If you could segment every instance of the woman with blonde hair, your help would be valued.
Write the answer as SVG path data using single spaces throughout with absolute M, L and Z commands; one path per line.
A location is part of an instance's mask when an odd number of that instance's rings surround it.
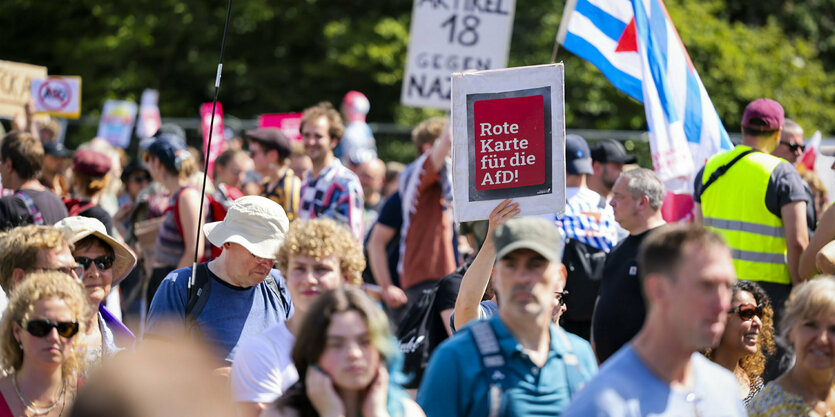
M 84 321 L 89 308 L 80 283 L 66 274 L 55 271 L 42 271 L 31 274 L 12 291 L 7 309 L 0 324 L 0 364 L 7 375 L 0 380 L 0 416 L 55 416 L 68 415 L 78 387 L 78 375 L 82 367 L 77 348 L 77 334 L 84 329 Z
M 95 218 L 103 223 L 108 234 L 113 234 L 113 218 L 101 205 L 101 199 L 111 179 L 109 172 L 111 168 L 111 159 L 107 155 L 91 149 L 82 149 L 77 151 L 73 157 L 72 192 L 73 198 L 64 200 L 69 216 L 82 216 Z
M 788 371 L 775 380 L 768 383 L 746 408 L 751 417 L 812 416 L 835 416 L 835 276 L 821 276 L 794 287 L 786 303 L 784 315 L 782 319 L 780 336 L 792 350 L 794 355 L 794 364 Z
M 734 373 L 738 381 L 740 397 L 746 405 L 763 388 L 763 381 L 761 377 L 765 367 L 766 354 L 773 354 L 775 350 L 773 319 L 773 310 L 766 292 L 757 284 L 749 281 L 737 281 L 733 288 L 732 307 L 728 314 L 724 332 L 718 346 L 707 351 L 705 356 Z
M 362 290 L 348 286 L 328 291 L 317 298 L 306 315 L 292 353 L 292 357 L 300 379 L 261 416 L 316 416 L 339 415 L 348 417 L 367 416 L 424 416 L 422 409 L 407 396 L 396 380 L 402 379 L 399 368 L 402 363 L 401 353 L 391 333 L 386 315 Z

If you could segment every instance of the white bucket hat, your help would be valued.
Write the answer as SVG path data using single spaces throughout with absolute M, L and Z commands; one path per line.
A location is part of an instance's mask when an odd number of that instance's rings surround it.
M 63 232 L 69 241 L 74 244 L 86 237 L 92 235 L 100 239 L 111 247 L 114 253 L 115 260 L 113 266 L 113 276 L 112 285 L 115 285 L 122 281 L 130 272 L 136 264 L 137 258 L 129 248 L 108 235 L 105 226 L 100 220 L 93 218 L 81 216 L 67 217 L 56 223 L 54 226 Z
M 214 246 L 221 247 L 224 243 L 231 242 L 241 245 L 254 255 L 266 259 L 276 259 L 289 228 L 289 221 L 281 205 L 267 198 L 259 196 L 244 196 L 234 201 L 223 221 L 204 224 L 203 230 L 207 238 Z

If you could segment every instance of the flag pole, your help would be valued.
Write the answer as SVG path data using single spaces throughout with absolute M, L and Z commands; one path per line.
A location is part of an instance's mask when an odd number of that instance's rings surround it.
M 577 0 L 567 0 L 565 5 L 556 37 L 551 59 L 551 63 L 555 63 L 560 44 L 564 41 L 568 28 L 568 23 L 570 20 L 571 15 L 574 11 L 576 7 Z

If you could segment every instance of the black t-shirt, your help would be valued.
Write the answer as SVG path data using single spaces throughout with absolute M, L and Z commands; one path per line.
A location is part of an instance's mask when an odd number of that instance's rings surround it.
M 84 210 L 79 213 L 80 216 L 88 217 L 97 219 L 103 223 L 105 227 L 106 232 L 109 236 L 113 236 L 113 219 L 111 215 L 105 210 L 97 205 Z
M 69 215 L 63 201 L 59 197 L 49 190 L 40 190 L 24 189 L 19 191 L 26 194 L 30 197 L 41 214 L 46 225 L 53 225 Z
M 792 165 L 785 161 L 781 161 L 772 172 L 766 189 L 765 202 L 766 208 L 777 217 L 782 218 L 781 213 L 781 208 L 785 205 L 797 201 L 806 201 L 807 197 L 804 187 L 804 183 L 797 171 Z M 694 178 L 694 193 L 693 198 L 696 203 L 701 203 L 701 198 L 702 180 L 704 172 L 704 166 Z M 732 168 L 724 175 L 732 175 Z
M 393 285 L 399 287 L 399 275 L 397 272 L 397 266 L 399 259 L 400 233 L 402 225 L 402 205 L 399 190 L 390 196 L 385 202 L 380 212 L 374 227 L 379 223 L 394 229 L 396 233 L 386 246 L 386 252 L 391 280 Z M 375 283 L 369 264 L 367 261 L 367 265 L 363 275 L 364 282 Z M 368 260 L 367 249 L 363 249 L 366 254 Z M 367 241 L 364 247 L 367 248 Z
M 616 246 L 607 256 L 599 293 L 592 320 L 592 333 L 598 360 L 602 363 L 636 335 L 643 325 L 646 313 L 646 308 L 638 268 L 638 249 L 647 235 L 658 228 L 636 235 L 630 235 Z
M 454 309 L 464 272 L 463 267 L 458 270 L 445 276 L 439 281 L 435 301 L 435 310 L 439 313 L 448 309 Z M 435 336 L 432 342 L 435 346 L 447 338 L 446 327 L 441 317 L 434 321 L 432 333 Z

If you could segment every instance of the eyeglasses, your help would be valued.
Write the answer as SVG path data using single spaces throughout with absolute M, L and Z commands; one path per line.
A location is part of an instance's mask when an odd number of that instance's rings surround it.
M 788 142 L 780 141 L 779 143 L 787 146 L 791 151 L 792 152 L 797 152 L 799 149 L 801 152 L 805 151 L 805 144 L 797 144 Z
M 570 293 L 567 291 L 564 291 L 560 292 L 555 292 L 555 297 L 558 303 L 558 306 L 562 307 L 565 303 L 565 297 Z
M 91 264 L 96 264 L 95 265 L 100 271 L 104 271 L 110 269 L 113 265 L 115 258 L 109 255 L 103 255 L 95 258 L 91 258 L 83 256 L 76 256 L 75 259 L 84 269 L 88 269 Z
M 40 338 L 46 337 L 54 327 L 57 331 L 57 334 L 65 338 L 70 338 L 77 334 L 79 330 L 79 322 L 57 322 L 57 323 L 44 319 L 28 320 L 24 326 L 25 330 L 33 336 Z
M 755 306 L 752 304 L 743 304 L 739 306 L 728 311 L 731 314 L 736 314 L 744 321 L 751 320 L 755 316 L 762 318 L 763 312 L 763 308 L 762 304 Z
M 51 271 L 60 272 L 70 276 L 74 275 L 79 278 L 83 276 L 85 267 L 82 264 L 78 263 L 72 266 L 66 266 L 51 268 L 39 268 L 35 270 L 40 271 Z

